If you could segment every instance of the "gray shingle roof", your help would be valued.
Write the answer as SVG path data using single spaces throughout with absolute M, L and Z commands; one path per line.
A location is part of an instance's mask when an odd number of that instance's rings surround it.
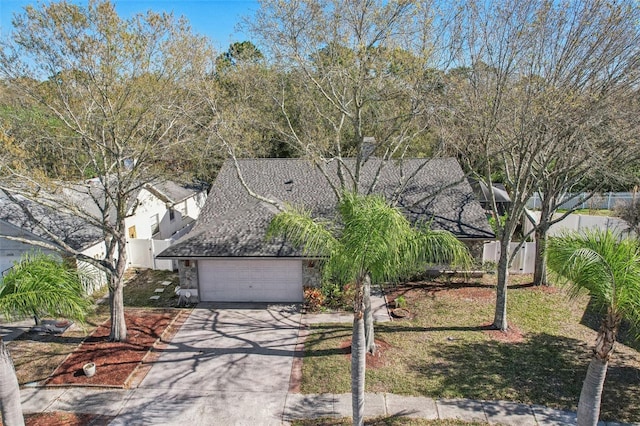
M 204 189 L 202 186 L 198 187 L 191 185 L 182 185 L 170 180 L 164 180 L 147 185 L 147 189 L 154 191 L 158 197 L 164 201 L 172 204 L 176 204 L 185 200 L 195 195 Z
M 397 199 L 399 206 L 405 209 L 409 218 L 414 222 L 431 221 L 432 229 L 447 229 L 460 238 L 488 239 L 494 237 L 483 211 L 476 199 L 457 161 L 451 158 L 425 160 L 417 159 L 383 163 L 380 159 L 372 159 L 362 166 L 360 192 L 367 192 L 379 169 L 379 178 L 373 192 L 385 194 L 387 198 L 398 192 L 401 182 L 415 173 Z M 211 188 L 209 195 L 193 230 L 178 242 L 161 253 L 158 257 L 173 258 L 301 256 L 301 252 L 290 247 L 281 241 L 266 241 L 264 235 L 270 220 L 278 212 L 274 207 L 249 195 L 241 185 L 232 162 L 226 161 Z M 244 180 L 254 192 L 268 198 L 303 207 L 311 211 L 314 217 L 331 217 L 334 213 L 337 199 L 325 177 L 312 163 L 301 159 L 247 159 L 238 161 Z M 326 166 L 327 175 L 332 177 L 337 184 L 336 162 Z M 347 183 L 354 182 L 347 176 Z
M 0 189 L 0 219 L 17 227 L 25 230 L 49 242 L 51 238 L 43 231 L 42 227 L 47 229 L 75 250 L 83 250 L 105 239 L 102 230 L 96 226 L 92 226 L 82 219 L 55 209 L 48 208 L 18 196 L 20 202 L 27 206 L 37 223 L 32 222 L 19 206 L 10 201 Z

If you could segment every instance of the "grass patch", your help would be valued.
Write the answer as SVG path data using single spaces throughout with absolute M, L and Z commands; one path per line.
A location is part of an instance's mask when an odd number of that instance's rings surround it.
M 460 420 L 453 419 L 435 420 L 417 419 L 405 417 L 379 417 L 365 420 L 365 425 L 372 426 L 479 426 L 490 425 L 486 422 L 467 422 Z M 343 418 L 339 419 L 331 418 L 321 418 L 319 419 L 313 419 L 295 420 L 291 422 L 291 426 L 345 426 L 353 424 L 351 418 Z
M 130 307 L 148 307 L 152 308 L 165 307 L 178 307 L 178 298 L 174 291 L 179 282 L 179 278 L 177 274 L 171 271 L 165 271 L 144 269 L 142 270 L 133 270 L 127 274 L 127 280 L 124 289 L 124 305 Z M 154 290 L 164 288 L 164 292 L 156 293 Z M 160 296 L 156 301 L 149 298 L 153 296 Z M 166 286 L 162 285 L 161 282 L 170 282 L 171 284 Z
M 606 209 L 595 209 L 585 208 L 583 209 L 578 209 L 572 212 L 574 214 L 609 217 L 614 217 L 618 215 L 612 210 Z M 557 213 L 564 213 L 568 210 L 559 209 Z
M 508 400 L 531 404 L 541 404 L 560 409 L 575 410 L 597 332 L 583 320 L 589 299 L 585 297 L 570 301 L 561 289 L 532 287 L 525 281 L 515 282 L 508 290 L 509 321 L 515 330 L 507 335 L 487 329 L 493 319 L 495 300 L 495 289 L 490 277 L 476 280 L 453 280 L 414 283 L 394 290 L 392 297 L 403 294 L 413 316 L 410 320 L 376 324 L 376 338 L 391 345 L 380 354 L 384 362 L 366 371 L 366 392 L 381 392 L 437 398 L 471 398 L 487 400 Z M 350 390 L 350 364 L 343 344 L 351 336 L 351 325 L 320 324 L 313 326 L 306 344 L 301 388 L 303 393 L 344 393 Z M 618 344 L 610 365 L 604 390 L 601 419 L 640 421 L 640 353 L 626 345 Z

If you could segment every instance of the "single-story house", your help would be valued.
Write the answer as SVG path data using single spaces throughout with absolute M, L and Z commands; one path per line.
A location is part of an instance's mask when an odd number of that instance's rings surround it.
M 90 224 L 83 219 L 57 209 L 48 208 L 20 197 L 20 202 L 28 204 L 36 223 L 32 220 L 0 190 L 0 273 L 4 273 L 27 252 L 38 250 L 48 253 L 58 252 L 37 247 L 39 241 L 58 247 L 42 228 L 47 229 L 71 247 L 88 256 L 98 259 L 105 257 L 104 234 L 100 228 Z M 130 216 L 126 218 L 127 236 L 128 243 L 154 239 L 170 240 L 187 232 L 194 223 L 206 198 L 206 190 L 201 186 L 184 186 L 171 181 L 163 181 L 157 183 L 144 185 L 139 191 L 129 210 Z M 100 214 L 94 201 L 90 199 L 88 193 L 93 187 L 100 188 L 95 179 L 91 179 L 78 186 L 78 191 L 62 191 L 66 195 L 65 202 L 80 206 L 86 211 L 96 217 Z M 149 257 L 148 243 L 143 246 L 132 244 L 131 247 L 144 247 L 140 256 L 133 249 L 129 250 L 129 263 L 135 257 Z M 19 241 L 10 238 L 18 238 L 25 241 Z M 86 194 L 81 188 L 87 187 Z
M 36 222 L 32 221 L 21 209 L 7 198 L 4 192 L 0 191 L 0 274 L 4 275 L 26 253 L 37 251 L 49 254 L 58 255 L 58 251 L 44 248 L 37 243 L 43 243 L 51 246 L 58 247 L 42 229 L 46 229 L 74 249 L 90 257 L 97 258 L 104 257 L 106 250 L 103 234 L 99 228 L 87 224 L 84 220 L 54 209 L 47 208 L 19 197 L 21 202 L 27 205 Z M 89 292 L 101 287 L 106 283 L 106 277 L 102 272 L 86 263 L 81 263 L 90 273 L 91 281 L 85 283 Z M 18 241 L 10 238 L 18 238 L 23 241 Z
M 481 206 L 489 215 L 493 215 L 492 204 L 492 199 L 495 199 L 496 206 L 498 214 L 502 216 L 506 213 L 511 203 L 511 200 L 504 185 L 499 183 L 493 183 L 493 198 L 488 185 L 483 181 L 474 179 L 470 179 L 471 186 Z
M 267 241 L 264 234 L 277 209 L 272 205 L 251 196 L 242 185 L 232 161 L 226 161 L 211 188 L 207 200 L 192 231 L 157 256 L 178 260 L 181 290 L 193 301 L 250 302 L 300 302 L 303 298 L 303 286 L 317 284 L 319 276 L 318 262 L 304 256 L 301 250 L 293 248 L 283 240 Z M 403 208 L 411 222 L 430 221 L 432 228 L 449 230 L 459 238 L 471 243 L 495 238 L 486 217 L 457 161 L 453 158 L 423 159 L 410 159 L 401 161 L 385 161 L 371 157 L 360 169 L 360 189 L 365 192 L 375 183 L 374 192 L 381 193 L 390 198 L 395 194 L 397 205 Z M 305 159 L 246 159 L 237 161 L 245 183 L 255 193 L 272 200 L 302 206 L 311 211 L 314 217 L 330 217 L 334 214 L 337 198 L 327 180 L 327 175 L 338 185 L 337 162 L 328 163 L 323 171 Z M 349 171 L 344 171 L 344 179 L 349 180 Z M 354 161 L 346 161 L 346 166 L 353 165 Z

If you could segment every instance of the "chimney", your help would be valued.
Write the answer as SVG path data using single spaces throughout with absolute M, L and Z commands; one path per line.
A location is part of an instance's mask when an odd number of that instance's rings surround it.
M 364 137 L 362 142 L 361 149 L 362 162 L 369 160 L 367 159 L 372 155 L 376 148 L 376 142 L 375 137 L 367 136 L 369 137 Z

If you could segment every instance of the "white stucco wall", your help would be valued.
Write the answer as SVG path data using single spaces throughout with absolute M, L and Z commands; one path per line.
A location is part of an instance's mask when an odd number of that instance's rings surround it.
M 13 266 L 14 262 L 18 262 L 25 253 L 37 251 L 52 254 L 56 252 L 47 250 L 28 244 L 0 237 L 0 274 Z M 43 241 L 34 235 L 15 226 L 3 221 L 0 221 L 0 235 L 33 239 Z
M 148 239 L 152 239 L 152 229 L 154 222 L 161 223 L 167 211 L 166 204 L 148 191 L 142 188 L 138 196 L 138 203 L 132 215 L 125 220 L 127 231 L 129 237 L 131 228 L 135 226 L 135 238 Z
M 153 238 L 161 240 L 170 238 L 174 234 L 196 220 L 206 199 L 206 193 L 202 192 L 194 195 L 194 196 L 175 204 L 172 208 L 174 212 L 172 220 L 169 206 L 146 189 L 142 189 L 138 197 L 138 204 L 133 215 L 126 220 L 127 234 L 128 236 L 130 228 L 135 226 L 135 238 L 142 239 L 149 239 Z M 158 225 L 159 234 L 151 234 L 156 222 Z

